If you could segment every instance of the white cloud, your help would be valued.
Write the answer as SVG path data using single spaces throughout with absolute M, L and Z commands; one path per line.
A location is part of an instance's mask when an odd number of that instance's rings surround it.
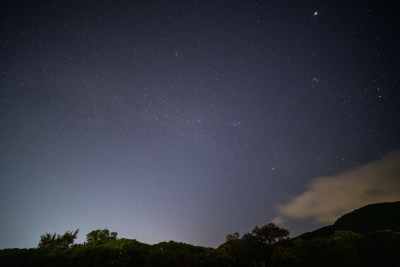
M 287 204 L 279 206 L 279 211 L 280 215 L 274 219 L 275 223 L 279 224 L 291 218 L 298 219 L 313 217 L 317 223 L 332 223 L 341 216 L 353 210 L 372 203 L 400 201 L 400 151 L 395 151 L 385 155 L 379 160 L 371 162 L 335 176 L 329 177 L 321 177 L 315 178 L 308 190 L 295 198 Z

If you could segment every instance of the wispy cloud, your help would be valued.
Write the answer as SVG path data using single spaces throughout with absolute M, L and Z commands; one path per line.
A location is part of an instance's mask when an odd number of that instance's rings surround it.
M 332 223 L 342 215 L 367 204 L 383 202 L 400 201 L 400 151 L 394 151 L 383 156 L 382 159 L 357 167 L 351 170 L 332 177 L 319 177 L 314 179 L 307 191 L 301 194 L 288 203 L 284 205 L 279 206 L 279 216 L 273 220 L 279 224 L 289 219 L 314 218 L 317 223 Z

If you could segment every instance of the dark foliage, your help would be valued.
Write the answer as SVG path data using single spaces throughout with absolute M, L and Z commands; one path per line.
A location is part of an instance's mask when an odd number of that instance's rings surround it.
M 271 223 L 268 224 L 260 228 L 257 225 L 252 232 L 253 236 L 256 238 L 257 242 L 264 244 L 273 244 L 279 241 L 281 241 L 287 239 L 289 235 L 289 231 L 285 229 L 277 227 L 275 224 Z
M 117 239 L 117 233 L 115 232 L 111 232 L 106 228 L 104 229 L 100 229 L 91 231 L 91 232 L 86 235 L 87 243 L 105 244 L 106 243 Z
M 400 249 L 400 233 L 387 230 L 385 231 L 379 231 L 371 232 L 367 234 L 361 238 L 357 248 L 359 258 L 360 266 L 400 266 L 400 259 L 399 255 Z
M 226 242 L 215 249 L 196 246 L 172 241 L 149 245 L 139 242 L 134 239 L 116 239 L 117 233 L 105 230 L 94 230 L 87 235 L 87 244 L 72 245 L 78 232 L 67 232 L 63 235 L 49 234 L 42 235 L 37 249 L 8 249 L 0 250 L 0 266 L 162 266 L 283 266 L 287 267 L 296 266 L 387 266 L 400 266 L 400 258 L 397 254 L 400 250 L 400 233 L 389 229 L 380 229 L 363 233 L 369 227 L 360 227 L 359 231 L 353 228 L 337 230 L 326 236 L 331 229 L 321 229 L 315 232 L 313 238 L 304 240 L 300 238 L 288 239 L 288 231 L 273 224 L 268 224 L 262 227 L 255 227 L 251 233 L 244 234 L 241 238 L 238 232 L 227 236 Z M 385 204 L 383 210 L 379 212 L 379 205 L 357 210 L 349 216 L 344 216 L 339 221 L 341 225 L 354 227 L 360 224 L 359 218 L 368 218 L 364 210 L 370 210 L 371 216 L 385 216 L 394 211 Z M 378 228 L 382 225 L 397 227 L 391 224 L 391 220 L 397 220 L 395 216 L 390 218 L 381 217 L 381 222 L 376 218 L 369 218 L 373 223 L 368 224 Z
M 38 247 L 39 249 L 54 252 L 56 252 L 60 250 L 69 248 L 73 245 L 74 241 L 77 237 L 77 235 L 79 231 L 79 229 L 74 232 L 68 231 L 65 234 L 61 235 L 56 235 L 56 233 L 52 234 L 48 233 L 41 235 L 40 240 Z

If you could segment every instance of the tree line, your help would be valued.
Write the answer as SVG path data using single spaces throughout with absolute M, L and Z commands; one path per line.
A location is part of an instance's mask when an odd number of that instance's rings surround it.
M 38 248 L 42 250 L 53 251 L 53 252 L 72 247 L 79 231 L 79 228 L 74 232 L 68 231 L 62 235 L 56 235 L 56 233 L 52 234 L 48 233 L 41 235 L 39 243 Z M 94 244 L 98 245 L 106 243 L 117 239 L 117 232 L 111 232 L 106 228 L 104 229 L 100 229 L 92 231 L 86 235 L 86 244 Z
M 290 239 L 288 230 L 270 223 L 261 227 L 256 226 L 252 231 L 241 236 L 238 232 L 226 235 L 226 241 L 217 248 L 209 248 L 171 241 L 150 245 L 139 242 L 134 239 L 117 238 L 117 233 L 104 229 L 93 230 L 86 235 L 86 242 L 79 244 L 74 243 L 79 231 L 68 231 L 62 235 L 47 233 L 41 236 L 37 248 L 29 249 L 5 249 L 0 251 L 0 266 L 7 266 L 386 266 L 400 266 L 400 260 L 397 254 L 400 249 L 400 233 L 387 230 L 376 231 L 365 234 L 361 234 L 345 230 L 336 231 L 329 237 L 324 238 L 318 237 L 305 241 L 299 238 Z

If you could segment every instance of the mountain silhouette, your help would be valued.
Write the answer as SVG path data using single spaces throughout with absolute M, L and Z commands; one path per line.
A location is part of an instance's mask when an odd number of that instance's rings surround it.
M 297 237 L 307 241 L 319 237 L 326 238 L 332 235 L 336 230 L 350 230 L 356 233 L 367 234 L 365 233 L 381 230 L 390 230 L 400 232 L 400 201 L 394 202 L 371 204 L 355 210 L 342 216 L 332 225 L 326 226 L 311 232 L 304 233 Z

